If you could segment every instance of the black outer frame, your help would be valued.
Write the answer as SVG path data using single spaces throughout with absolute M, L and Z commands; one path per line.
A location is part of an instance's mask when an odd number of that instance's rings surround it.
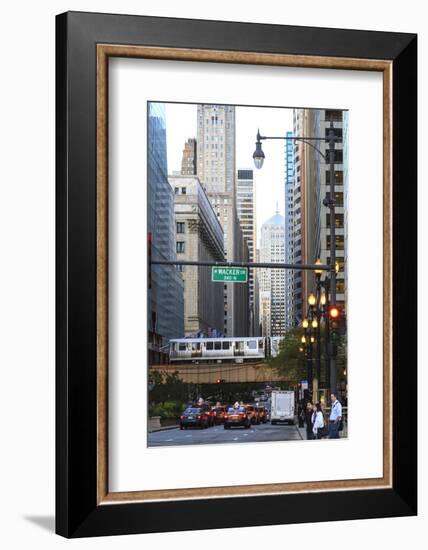
M 416 410 L 417 354 L 416 327 L 417 179 L 417 35 L 408 34 L 135 16 L 69 12 L 56 17 L 56 243 L 56 533 L 66 537 L 75 537 L 312 522 L 415 515 L 417 511 L 417 426 L 415 414 L 409 422 L 408 405 L 411 395 L 412 410 Z M 96 43 L 157 46 L 388 60 L 393 61 L 393 428 L 393 488 L 224 498 L 155 502 L 97 505 L 96 330 Z

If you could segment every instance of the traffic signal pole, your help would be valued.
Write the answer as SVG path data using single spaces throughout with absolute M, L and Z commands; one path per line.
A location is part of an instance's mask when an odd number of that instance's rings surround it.
M 336 306 L 336 248 L 335 203 L 335 173 L 334 169 L 335 157 L 335 142 L 336 140 L 332 122 L 331 121 L 328 135 L 329 149 L 330 183 L 330 195 L 329 199 L 330 219 L 330 264 L 332 268 L 330 272 L 330 303 Z M 333 337 L 329 347 L 330 353 L 330 392 L 337 393 L 337 376 L 336 359 L 337 353 L 334 339 Z M 330 332 L 330 336 L 333 334 Z

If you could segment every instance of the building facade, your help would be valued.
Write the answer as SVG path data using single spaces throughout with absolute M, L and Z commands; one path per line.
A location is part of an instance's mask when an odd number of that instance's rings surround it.
M 237 213 L 242 233 L 248 247 L 248 262 L 255 262 L 256 224 L 256 211 L 253 170 L 251 169 L 238 169 L 236 183 L 236 197 Z M 249 335 L 254 336 L 258 336 L 258 317 L 255 305 L 258 298 L 256 293 L 255 276 L 256 274 L 254 269 L 250 269 L 248 274 L 249 308 Z
M 346 254 L 345 231 L 345 182 L 347 174 L 344 170 L 344 161 L 343 140 L 335 143 L 334 185 L 336 206 L 335 205 L 336 258 L 339 270 L 336 279 L 336 304 L 345 310 L 345 258 Z M 316 244 L 315 257 L 321 259 L 322 263 L 327 264 L 331 262 L 330 252 L 331 248 L 330 239 L 330 212 L 328 207 L 324 206 L 322 202 L 325 197 L 330 195 L 330 169 L 328 155 L 328 142 L 320 142 L 320 148 L 327 157 L 324 161 L 315 151 L 311 154 L 308 150 L 308 156 L 317 157 L 316 163 L 318 168 L 314 175 L 318 209 L 316 217 Z M 333 123 L 336 135 L 343 139 L 343 127 L 344 111 L 336 110 L 314 110 L 309 130 L 315 135 L 327 136 L 330 128 L 330 123 Z
M 199 104 L 197 110 L 197 174 L 202 185 L 207 193 L 222 227 L 224 236 L 225 258 L 229 261 L 244 261 L 245 251 L 236 208 L 235 175 L 235 108 L 231 106 Z M 223 332 L 225 336 L 244 336 L 248 334 L 248 298 L 243 303 L 242 298 L 248 291 L 247 286 L 226 282 L 223 286 L 224 328 Z
M 285 219 L 285 263 L 294 264 L 294 180 L 295 176 L 294 171 L 294 144 L 292 139 L 286 139 L 284 143 L 284 173 Z M 285 275 L 285 326 L 288 328 L 295 325 L 294 296 L 294 270 L 286 270 Z M 291 131 L 286 133 L 287 138 L 291 137 L 293 134 Z
M 169 181 L 174 193 L 176 254 L 178 260 L 195 261 L 224 261 L 224 248 L 223 231 L 206 193 L 202 187 L 197 176 L 186 176 L 170 176 Z M 179 269 L 184 282 L 184 332 L 186 337 L 217 337 L 222 335 L 224 326 L 223 305 L 223 286 L 211 280 L 211 267 L 181 265 Z
M 284 336 L 286 327 L 285 322 L 285 305 L 286 301 L 285 290 L 285 269 L 260 269 L 260 312 L 263 336 Z M 261 228 L 260 243 L 260 262 L 279 263 L 285 263 L 285 219 L 278 212 L 264 223 Z
M 148 200 L 148 220 L 147 224 L 149 248 L 152 260 L 176 260 L 175 239 L 174 198 L 167 176 L 166 126 L 164 104 L 149 103 L 148 130 L 148 153 L 147 176 Z M 184 330 L 184 315 L 183 284 L 181 276 L 174 266 L 153 265 L 149 276 L 148 307 L 149 347 L 150 362 L 162 361 L 163 350 L 171 338 L 178 338 L 183 336 Z
M 330 195 L 329 142 L 319 140 L 316 145 L 326 158 L 324 159 L 313 147 L 301 142 L 294 142 L 294 255 L 296 263 L 313 263 L 319 258 L 323 264 L 330 264 L 331 259 L 330 226 L 330 212 L 328 207 L 323 204 L 323 200 Z M 347 154 L 346 145 L 344 150 L 343 140 L 335 143 L 335 200 L 336 260 L 339 269 L 336 286 L 336 302 L 341 308 L 346 309 L 346 232 L 347 214 L 345 206 L 345 199 L 347 192 L 347 165 L 344 159 Z M 294 111 L 294 132 L 296 136 L 308 136 L 327 137 L 332 122 L 337 136 L 344 138 L 347 131 L 347 113 L 339 110 L 306 110 L 300 109 Z M 310 271 L 296 271 L 294 275 L 294 309 L 296 322 L 300 322 L 307 312 L 307 295 L 315 290 L 315 274 Z
M 189 138 L 186 142 L 184 146 L 182 160 L 181 175 L 195 175 L 197 172 L 196 162 L 197 148 L 197 143 L 195 138 Z

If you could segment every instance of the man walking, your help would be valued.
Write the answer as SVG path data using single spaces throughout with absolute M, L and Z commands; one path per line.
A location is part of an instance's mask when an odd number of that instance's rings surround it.
M 340 402 L 339 402 L 335 393 L 331 393 L 331 407 L 329 429 L 329 439 L 335 439 L 339 438 L 339 428 L 342 418 L 342 406 Z

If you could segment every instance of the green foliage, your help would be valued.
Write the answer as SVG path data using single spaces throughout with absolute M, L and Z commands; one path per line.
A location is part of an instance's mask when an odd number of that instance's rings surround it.
M 301 338 L 303 334 L 303 329 L 299 327 L 294 327 L 289 329 L 280 344 L 279 349 L 279 354 L 274 358 L 270 360 L 270 365 L 290 384 L 297 384 L 302 380 L 307 379 L 308 373 L 308 358 L 302 350 L 304 346 L 301 342 Z M 335 335 L 334 340 L 337 346 L 337 356 L 336 363 L 339 382 L 346 379 L 345 372 L 347 364 L 347 343 L 346 336 Z M 325 344 L 325 331 L 322 327 L 320 331 L 321 345 L 321 384 L 325 381 L 326 371 L 325 365 L 326 361 Z M 313 371 L 315 373 L 317 352 L 317 346 L 314 342 L 312 349 L 312 363 Z
M 270 365 L 290 384 L 297 384 L 303 379 L 307 378 L 306 369 L 306 361 L 304 353 L 300 352 L 301 344 L 300 339 L 302 335 L 302 331 L 298 327 L 294 327 L 289 329 L 284 337 L 281 341 L 279 347 L 279 354 L 270 360 Z
M 163 419 L 178 418 L 183 410 L 185 405 L 180 401 L 165 401 L 165 402 L 152 405 L 150 408 L 149 413 L 150 416 L 159 416 Z

